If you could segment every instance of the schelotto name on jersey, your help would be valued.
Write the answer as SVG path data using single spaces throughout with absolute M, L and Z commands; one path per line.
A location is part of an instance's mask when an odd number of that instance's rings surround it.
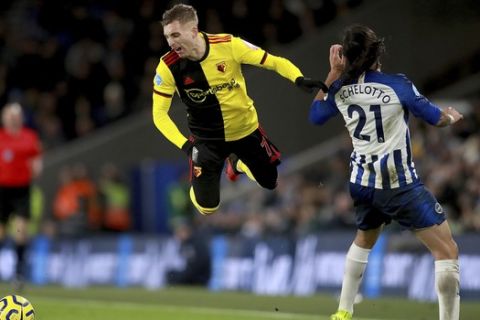
M 389 103 L 391 99 L 390 95 L 386 94 L 384 90 L 368 85 L 360 85 L 356 84 L 352 85 L 346 87 L 339 92 L 339 96 L 343 103 L 348 98 L 355 95 L 359 94 L 363 94 L 372 96 L 382 100 L 382 103 Z
M 235 79 L 232 79 L 228 82 L 227 82 L 217 85 L 211 87 L 207 90 L 203 90 L 198 88 L 186 89 L 185 90 L 186 93 L 189 98 L 193 101 L 197 103 L 201 103 L 205 101 L 208 95 L 213 95 L 220 91 L 224 89 L 232 90 L 235 88 L 239 88 L 240 84 L 237 83 Z

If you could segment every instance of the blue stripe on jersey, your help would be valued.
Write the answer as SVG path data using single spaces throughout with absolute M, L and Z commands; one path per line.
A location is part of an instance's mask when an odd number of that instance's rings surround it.
M 388 167 L 388 162 L 389 154 L 386 154 L 381 160 L 380 164 L 382 180 L 382 185 L 383 189 L 390 189 L 390 181 Z
M 354 164 L 356 159 L 356 151 L 353 151 L 350 157 L 350 164 L 349 169 L 349 171 L 351 175 L 354 168 Z
M 395 166 L 397 173 L 399 181 L 399 183 L 401 187 L 407 185 L 406 178 L 403 166 L 402 159 L 402 155 L 401 150 L 394 150 L 394 158 Z
M 371 157 L 371 161 L 368 165 L 369 170 L 370 172 L 368 180 L 368 187 L 375 187 L 376 173 L 374 167 L 374 163 L 378 160 L 378 156 L 376 155 L 372 155 Z
M 355 183 L 357 184 L 361 184 L 362 179 L 364 172 L 363 164 L 367 163 L 366 162 L 366 158 L 364 154 L 360 155 L 360 164 L 358 165 L 358 169 L 356 178 Z
M 411 174 L 413 182 L 417 180 L 417 177 L 415 173 L 414 169 L 412 165 L 412 156 L 410 140 L 409 131 L 407 128 L 406 135 L 406 141 L 407 159 L 407 165 Z

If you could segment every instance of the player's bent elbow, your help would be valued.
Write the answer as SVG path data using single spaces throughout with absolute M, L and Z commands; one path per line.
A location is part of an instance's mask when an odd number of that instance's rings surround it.
M 309 113 L 309 120 L 312 124 L 321 125 L 325 123 L 329 118 L 329 116 L 323 113 L 316 105 L 312 105 L 312 106 Z

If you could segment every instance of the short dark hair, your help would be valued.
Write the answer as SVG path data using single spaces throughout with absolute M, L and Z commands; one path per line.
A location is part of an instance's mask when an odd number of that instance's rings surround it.
M 365 71 L 369 70 L 372 65 L 377 62 L 385 51 L 385 47 L 383 38 L 378 38 L 373 30 L 365 26 L 356 24 L 350 26 L 345 29 L 342 47 L 343 54 L 346 59 L 346 66 L 342 77 L 345 83 L 351 82 L 361 75 Z
M 174 21 L 178 21 L 182 24 L 189 22 L 194 22 L 198 25 L 198 19 L 197 12 L 195 8 L 189 5 L 183 4 L 177 4 L 163 13 L 161 22 L 162 26 L 168 25 Z

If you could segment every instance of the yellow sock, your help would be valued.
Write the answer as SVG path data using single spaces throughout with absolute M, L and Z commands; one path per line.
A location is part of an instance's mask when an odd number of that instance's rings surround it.
M 256 180 L 255 178 L 248 167 L 239 159 L 237 162 L 236 167 L 237 170 L 246 174 L 249 178 L 250 179 L 256 182 Z

